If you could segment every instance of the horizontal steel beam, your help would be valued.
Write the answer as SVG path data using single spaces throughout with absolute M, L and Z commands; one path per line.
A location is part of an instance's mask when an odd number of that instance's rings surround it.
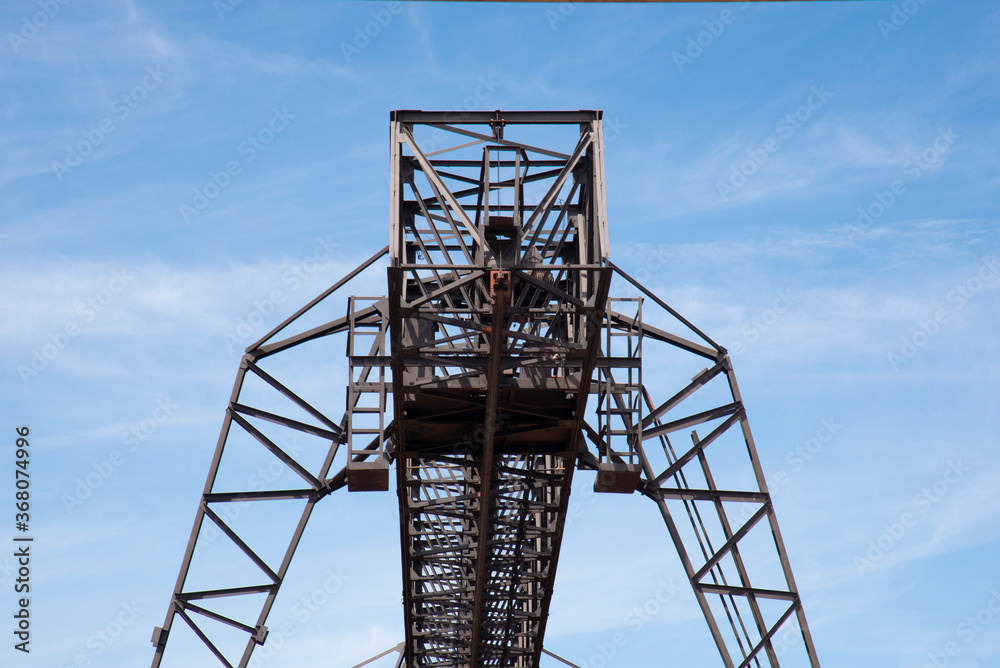
M 508 124 L 571 124 L 588 123 L 602 118 L 602 111 L 594 110 L 566 111 L 428 111 L 416 110 L 392 110 L 390 114 L 390 120 L 395 122 L 425 124 L 434 124 L 443 123 L 487 125 L 499 119 Z

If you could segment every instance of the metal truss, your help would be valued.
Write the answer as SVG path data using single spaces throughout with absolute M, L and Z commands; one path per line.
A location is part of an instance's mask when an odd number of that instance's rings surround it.
M 304 344 L 308 345 L 364 327 L 384 332 L 387 316 L 374 307 L 350 299 L 348 315 L 279 339 L 278 335 L 308 312 L 325 308 L 323 301 L 389 252 L 386 247 L 249 348 L 240 364 L 193 527 L 164 624 L 153 631 L 154 668 L 161 663 L 174 622 L 179 617 L 224 667 L 246 667 L 256 646 L 264 644 L 268 633 L 265 623 L 316 502 L 349 484 L 350 473 L 346 465 L 331 475 L 335 459 L 350 433 L 364 434 L 366 447 L 352 441 L 348 461 L 363 462 L 391 455 L 392 424 L 369 439 L 369 431 L 352 427 L 351 416 L 359 413 L 360 395 L 349 393 L 345 415 L 336 421 L 314 402 L 306 401 L 296 389 L 295 379 L 281 379 L 267 370 L 268 358 Z M 297 487 L 262 489 L 259 478 L 240 476 L 240 461 L 264 452 L 273 455 L 277 479 L 286 471 L 302 482 Z M 188 582 L 199 555 L 220 547 L 232 549 L 223 574 L 213 574 L 219 580 L 240 580 L 225 586 L 203 586 L 204 576 L 194 585 Z M 255 515 L 265 516 L 280 504 L 297 504 L 301 509 L 292 527 L 255 523 Z M 306 437 L 319 452 L 305 453 L 322 463 L 310 467 L 302 463 L 285 443 L 292 444 Z M 382 367 L 365 367 L 357 371 L 352 364 L 352 387 L 378 380 Z M 277 561 L 272 557 L 274 537 L 291 527 L 291 537 Z M 384 337 L 376 336 L 368 355 L 383 355 Z M 241 652 L 233 652 L 233 630 L 245 634 Z M 220 612 L 219 607 L 240 609 L 240 615 Z M 242 531 L 233 525 L 242 518 Z M 287 517 L 287 507 L 276 513 Z
M 538 666 L 580 430 L 597 353 L 610 276 L 604 213 L 600 112 L 525 112 L 453 114 L 403 111 L 392 114 L 392 198 L 389 287 L 392 342 L 395 420 L 399 425 L 398 466 L 407 658 L 413 666 Z M 555 150 L 505 138 L 505 128 L 537 125 L 562 126 L 565 146 Z M 424 132 L 435 144 L 431 151 L 420 139 Z
M 657 504 L 726 667 L 781 666 L 773 638 L 781 629 L 798 625 L 805 655 L 800 660 L 818 668 L 819 662 L 785 549 L 730 358 L 722 348 L 629 275 L 609 261 L 617 276 L 632 286 L 659 311 L 659 319 L 672 322 L 674 332 L 643 323 L 641 317 L 624 318 L 609 308 L 606 329 L 632 328 L 632 338 L 645 342 L 647 359 L 651 348 L 659 366 L 668 357 L 707 361 L 710 365 L 695 374 L 690 382 L 661 403 L 654 402 L 646 385 L 626 380 L 617 394 L 604 389 L 615 386 L 613 369 L 603 370 L 609 380 L 598 388 L 598 406 L 603 402 L 617 406 L 623 434 L 632 439 L 642 470 L 634 489 Z M 600 452 L 608 452 L 613 462 L 622 458 L 604 441 L 610 430 L 598 431 L 585 426 L 588 438 Z M 579 464 L 598 471 L 596 490 L 600 490 L 601 465 L 596 458 L 583 455 Z M 670 436 L 690 430 L 691 446 L 675 449 Z M 743 484 L 719 484 L 717 474 L 721 468 L 727 481 Z M 642 405 L 627 404 L 634 390 Z M 699 437 L 696 426 L 709 432 Z
M 643 495 L 657 504 L 726 668 L 781 665 L 774 634 L 797 625 L 808 665 L 819 665 L 727 351 L 609 260 L 605 209 L 601 112 L 395 112 L 391 116 L 390 244 L 248 349 L 242 361 L 166 620 L 153 636 L 158 667 L 175 619 L 179 616 L 224 666 L 244 666 L 267 635 L 265 621 L 316 501 L 345 486 L 351 491 L 388 490 L 393 462 L 399 502 L 405 637 L 396 668 L 503 666 L 537 668 L 541 657 L 574 470 L 595 470 L 594 491 Z M 337 421 L 326 415 L 326 402 L 309 402 L 292 389 L 296 384 L 264 369 L 272 355 L 346 336 L 348 378 L 344 415 Z M 269 561 L 216 506 L 237 503 L 244 507 L 292 501 L 303 505 L 282 558 Z M 222 489 L 227 450 L 238 437 L 262 448 L 305 483 L 294 489 Z M 208 524 L 215 525 L 251 567 L 246 583 L 213 587 L 188 584 Z M 331 295 L 387 255 L 387 296 L 347 298 L 345 314 L 289 335 L 281 332 L 328 307 Z M 321 464 L 310 468 L 281 446 L 282 434 L 309 434 L 324 451 Z M 227 655 L 202 620 L 246 634 L 238 656 Z M 210 601 L 244 597 L 258 615 L 248 620 L 212 608 Z M 543 148 L 531 137 L 541 124 L 552 137 Z M 675 448 L 675 435 L 688 431 L 692 445 Z M 610 297 L 613 279 L 631 295 Z M 344 465 L 332 476 L 333 462 L 344 449 Z M 677 377 L 693 377 L 682 387 L 670 387 Z M 591 394 L 594 424 L 585 421 Z M 275 527 L 256 525 L 264 537 Z

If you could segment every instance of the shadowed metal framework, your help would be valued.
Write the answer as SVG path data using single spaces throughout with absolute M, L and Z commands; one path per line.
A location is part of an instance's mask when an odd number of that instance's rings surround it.
M 248 349 L 242 361 L 165 624 L 154 631 L 154 667 L 159 666 L 177 617 L 224 666 L 245 666 L 268 635 L 264 625 L 315 503 L 343 486 L 352 491 L 389 490 L 393 464 L 399 502 L 405 632 L 399 667 L 539 666 L 543 643 L 574 471 L 593 470 L 595 492 L 642 495 L 657 504 L 726 668 L 781 665 L 789 643 L 776 644 L 776 634 L 797 636 L 801 657 L 787 665 L 819 665 L 727 352 L 609 259 L 600 111 L 467 112 L 394 111 L 391 116 L 390 244 Z M 347 342 L 346 406 L 339 420 L 295 389 L 295 377 L 279 378 L 265 368 L 272 357 L 338 338 Z M 268 453 L 305 483 L 296 488 L 249 490 L 222 486 L 226 452 L 236 438 Z M 251 507 L 298 502 L 286 548 L 269 558 L 237 529 L 227 506 Z M 231 544 L 247 581 L 213 586 L 189 578 L 201 543 L 221 540 Z M 308 328 L 301 323 L 331 305 L 337 292 L 388 257 L 386 296 L 348 296 L 345 314 Z M 290 435 L 311 438 L 319 455 L 311 468 L 280 444 Z M 678 446 L 671 438 L 688 431 L 691 445 Z M 237 650 L 227 652 L 216 630 Z M 644 375 L 643 357 L 656 362 Z

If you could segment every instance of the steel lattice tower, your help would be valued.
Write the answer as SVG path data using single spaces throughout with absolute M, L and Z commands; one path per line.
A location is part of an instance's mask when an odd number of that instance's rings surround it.
M 154 631 L 154 668 L 160 665 L 173 624 L 179 616 L 224 666 L 245 666 L 268 635 L 265 623 L 315 503 L 335 491 L 388 491 L 394 464 L 399 507 L 405 633 L 398 666 L 538 667 L 575 469 L 596 470 L 595 492 L 643 495 L 658 506 L 726 667 L 780 666 L 774 634 L 795 627 L 808 666 L 819 665 L 727 351 L 610 260 L 605 198 L 601 112 L 452 112 L 396 111 L 391 113 L 390 244 L 248 349 L 241 364 L 165 624 Z M 344 414 L 338 419 L 296 390 L 294 377 L 280 378 L 266 370 L 270 358 L 336 338 L 346 339 L 348 379 Z M 268 451 L 305 484 L 293 489 L 239 489 L 226 478 L 227 449 L 237 440 Z M 299 503 L 286 549 L 270 559 L 236 528 L 225 507 Z M 244 583 L 209 586 L 189 582 L 190 566 L 210 533 L 230 542 L 253 575 Z M 349 296 L 346 315 L 303 326 L 343 288 L 388 256 L 386 296 Z M 322 444 L 321 463 L 310 467 L 282 445 L 281 433 L 302 435 Z M 247 634 L 240 656 L 226 654 L 209 630 L 220 626 Z M 218 607 L 222 600 L 256 611 L 250 622 Z M 670 438 L 688 431 L 691 444 L 679 447 Z

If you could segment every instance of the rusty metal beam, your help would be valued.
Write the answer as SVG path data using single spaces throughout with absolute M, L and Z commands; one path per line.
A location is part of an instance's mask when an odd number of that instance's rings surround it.
M 480 507 L 478 531 L 478 551 L 476 565 L 474 602 L 482 601 L 490 555 L 488 545 L 491 532 L 491 506 L 494 448 L 497 424 L 497 415 L 502 355 L 505 341 L 504 330 L 505 307 L 509 292 L 509 273 L 499 272 L 503 276 L 494 284 L 493 295 L 494 302 L 491 329 L 484 430 L 480 469 Z M 470 666 L 478 666 L 479 662 L 482 626 L 484 610 L 482 605 L 476 605 L 473 612 L 472 643 L 470 650 Z

